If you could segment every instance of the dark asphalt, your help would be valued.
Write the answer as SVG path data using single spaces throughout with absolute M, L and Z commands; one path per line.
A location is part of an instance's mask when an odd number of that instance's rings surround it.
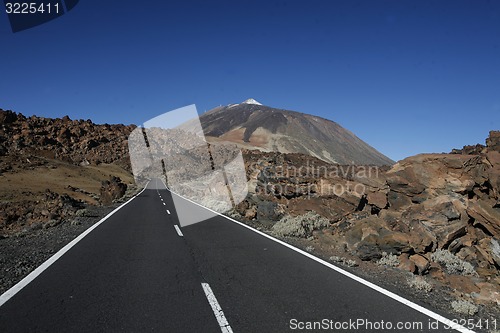
M 444 332 L 443 324 L 436 331 L 427 328 L 434 320 L 311 259 L 220 216 L 181 228 L 185 237 L 180 237 L 174 228 L 178 221 L 170 192 L 165 189 L 156 190 L 153 180 L 145 191 L 91 232 L 32 282 L 0 307 L 0 332 L 140 332 L 145 331 L 168 332 L 222 332 L 200 283 L 209 284 L 234 332 L 289 332 L 293 318 L 298 322 L 330 320 L 338 322 L 365 320 L 373 324 L 370 330 L 366 325 L 358 326 L 358 330 L 326 330 L 344 332 L 387 331 L 388 321 L 395 326 L 397 322 L 422 322 L 424 330 L 393 330 L 397 332 Z M 386 329 L 375 330 L 382 320 Z M 295 329 L 301 332 L 312 331 Z

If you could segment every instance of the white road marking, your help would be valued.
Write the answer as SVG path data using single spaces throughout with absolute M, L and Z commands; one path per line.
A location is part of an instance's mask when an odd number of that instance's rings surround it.
M 168 214 L 171 214 L 169 210 L 168 209 L 166 210 Z
M 86 230 L 57 252 L 34 270 L 19 282 L 1 295 L 0 296 L 0 306 L 1 306 L 31 282 L 56 261 L 93 230 L 109 218 L 118 211 L 137 197 L 144 192 L 149 184 L 149 181 L 142 191 L 118 207 L 103 218 L 95 224 Z
M 231 333 L 233 332 L 224 314 L 222 309 L 219 304 L 212 290 L 209 285 L 210 284 L 205 283 L 201 283 L 203 289 L 210 305 L 218 322 L 222 332 L 225 333 Z
M 293 246 L 285 242 L 275 238 L 261 231 L 255 229 L 243 223 L 222 214 L 209 208 L 203 206 L 170 190 L 162 180 L 163 185 L 172 193 L 183 199 L 208 210 L 231 221 L 265 237 L 284 246 L 334 270 L 341 274 L 354 280 L 403 304 L 440 322 L 446 326 L 463 333 L 475 333 L 475 332 L 451 320 L 417 304 L 398 295 L 375 284 L 353 274 L 347 271 L 313 255 L 307 252 Z
M 183 234 L 178 225 L 174 225 L 174 227 L 177 233 L 180 237 L 183 237 Z
M 163 201 L 163 205 L 166 205 L 165 201 L 164 203 Z

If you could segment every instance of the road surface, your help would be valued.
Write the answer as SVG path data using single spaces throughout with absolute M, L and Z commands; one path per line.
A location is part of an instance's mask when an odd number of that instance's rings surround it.
M 319 326 L 330 331 L 351 332 L 377 331 L 414 332 L 444 332 L 444 326 L 428 316 L 291 249 L 221 216 L 215 216 L 203 222 L 180 228 L 172 195 L 160 181 L 152 180 L 144 191 L 92 231 L 0 307 L 0 332 L 252 332 L 320 332 Z M 199 207 L 185 200 L 180 209 L 199 211 Z M 406 325 L 405 330 L 396 325 Z

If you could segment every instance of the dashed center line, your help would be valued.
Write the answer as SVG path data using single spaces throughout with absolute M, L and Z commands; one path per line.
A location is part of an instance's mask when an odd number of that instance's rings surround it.
M 168 209 L 166 210 L 168 214 L 171 214 L 169 210 Z
M 164 203 L 163 201 L 163 205 L 166 205 L 165 201 Z
M 210 305 L 218 322 L 222 332 L 225 333 L 233 333 L 232 329 L 229 324 L 213 292 L 208 283 L 201 283 L 203 289 Z
M 183 237 L 183 233 L 182 232 L 178 226 L 179 225 L 174 225 L 174 227 L 177 233 L 180 237 Z

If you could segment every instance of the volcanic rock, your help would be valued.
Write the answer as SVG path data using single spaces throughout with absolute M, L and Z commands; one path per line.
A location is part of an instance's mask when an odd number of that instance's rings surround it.
M 120 198 L 124 196 L 127 189 L 127 185 L 123 183 L 119 177 L 114 176 L 108 181 L 103 181 L 100 191 L 100 202 L 105 205 L 109 205 L 115 200 Z

